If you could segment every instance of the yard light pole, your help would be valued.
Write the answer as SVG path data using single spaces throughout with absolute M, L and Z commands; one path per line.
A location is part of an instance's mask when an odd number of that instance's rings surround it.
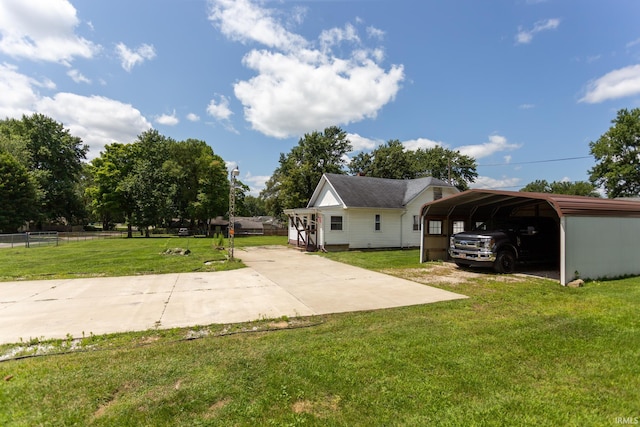
M 235 223 L 235 208 L 236 182 L 236 178 L 239 174 L 239 170 L 237 166 L 231 171 L 230 193 L 229 198 L 229 225 L 228 230 L 229 246 L 228 255 L 230 260 L 234 260 L 234 245 Z

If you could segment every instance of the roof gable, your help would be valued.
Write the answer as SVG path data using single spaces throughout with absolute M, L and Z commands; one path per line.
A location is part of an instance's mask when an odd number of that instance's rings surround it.
M 431 186 L 454 187 L 443 181 L 430 177 L 408 180 L 401 180 L 334 174 L 324 174 L 310 200 L 308 207 L 315 206 L 323 186 L 329 184 L 344 207 L 361 208 L 402 208 L 426 189 Z

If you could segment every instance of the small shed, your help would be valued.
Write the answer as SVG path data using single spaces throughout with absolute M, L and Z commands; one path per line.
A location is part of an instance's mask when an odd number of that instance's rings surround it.
M 577 277 L 593 279 L 629 275 L 640 275 L 640 202 L 626 199 L 610 199 L 552 194 L 473 189 L 439 200 L 424 204 L 421 210 L 422 240 L 420 255 L 421 262 L 436 259 L 446 259 L 449 237 L 458 232 L 471 229 L 475 223 L 493 218 L 506 218 L 514 216 L 540 216 L 554 218 L 559 225 L 560 257 L 557 263 L 560 281 L 563 285 Z

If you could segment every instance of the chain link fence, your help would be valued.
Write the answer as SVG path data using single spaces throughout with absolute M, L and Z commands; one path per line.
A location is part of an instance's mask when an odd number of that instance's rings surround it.
M 126 236 L 126 232 L 115 231 L 111 232 L 54 232 L 32 232 L 9 234 L 0 234 L 0 248 L 26 247 L 39 246 L 57 246 L 60 244 L 69 242 L 111 238 L 121 238 Z

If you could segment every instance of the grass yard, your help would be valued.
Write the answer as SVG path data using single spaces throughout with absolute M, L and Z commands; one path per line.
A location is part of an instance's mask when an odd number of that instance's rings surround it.
M 218 271 L 244 267 L 240 262 L 223 262 L 227 257 L 227 251 L 214 249 L 216 239 L 206 238 L 151 237 L 149 238 L 137 237 L 132 239 L 120 238 L 93 240 L 63 243 L 58 246 L 23 247 L 5 248 L 0 249 L 0 281 L 29 280 L 136 275 L 204 271 Z M 275 237 L 260 236 L 235 238 L 235 247 L 275 244 L 283 245 L 287 242 L 286 237 Z M 164 255 L 165 251 L 177 248 L 187 249 L 192 252 L 187 256 L 175 255 Z
M 207 327 L 88 337 L 78 344 L 81 352 L 0 362 L 0 425 L 189 426 L 383 426 L 463 425 L 494 426 L 591 426 L 614 425 L 640 417 L 640 278 L 588 283 L 583 288 L 569 289 L 550 281 L 534 279 L 512 281 L 489 275 L 457 284 L 437 286 L 468 295 L 470 299 L 394 309 L 323 316 L 318 318 L 264 320 L 242 325 L 212 325 Z M 391 271 L 401 276 L 419 266 L 409 251 L 328 254 L 344 261 Z M 65 349 L 69 342 L 48 343 L 56 348 Z M 10 351 L 14 346 L 0 346 L 0 354 Z

